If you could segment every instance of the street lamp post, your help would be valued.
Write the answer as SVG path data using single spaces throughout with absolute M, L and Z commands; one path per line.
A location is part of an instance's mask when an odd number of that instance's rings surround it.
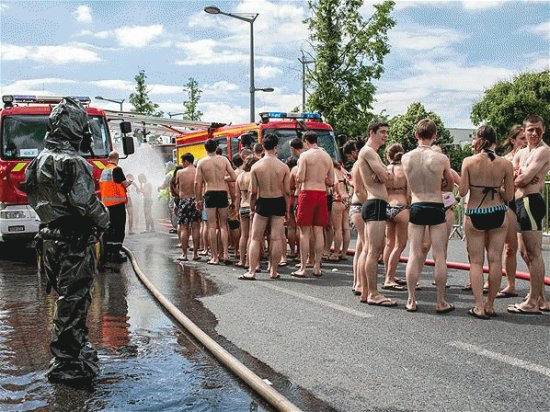
M 114 99 L 105 98 L 101 96 L 96 96 L 95 99 L 100 100 L 109 101 L 114 103 L 118 103 L 120 106 L 120 111 L 123 112 L 123 104 L 125 100 L 125 99 L 118 100 Z
M 249 89 L 250 93 L 250 123 L 255 121 L 255 91 L 274 92 L 273 88 L 255 88 L 254 71 L 254 39 L 253 24 L 259 14 L 257 13 L 249 13 L 245 14 L 241 13 L 228 13 L 221 11 L 217 6 L 208 6 L 203 9 L 206 13 L 215 15 L 220 14 L 228 16 L 250 23 L 250 85 Z
M 171 118 L 174 116 L 183 115 L 186 113 L 173 113 L 169 112 L 167 113 L 170 119 Z

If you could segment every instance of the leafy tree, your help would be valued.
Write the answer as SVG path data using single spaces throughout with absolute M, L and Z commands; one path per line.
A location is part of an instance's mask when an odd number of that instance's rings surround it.
M 473 105 L 471 113 L 471 120 L 476 126 L 485 121 L 496 129 L 500 141 L 504 140 L 511 127 L 515 124 L 521 124 L 526 116 L 530 114 L 539 114 L 547 123 L 550 119 L 550 69 L 537 73 L 529 72 L 518 75 L 511 81 L 501 81 L 485 91 L 481 100 Z M 550 144 L 550 127 L 546 127 L 544 138 L 545 143 Z
M 187 82 L 184 86 L 183 91 L 188 94 L 188 100 L 184 101 L 183 104 L 185 111 L 183 115 L 184 119 L 195 121 L 200 121 L 203 114 L 201 111 L 197 109 L 198 103 L 200 99 L 202 91 L 198 87 L 198 82 L 194 78 L 190 77 Z
M 421 120 L 427 118 L 433 120 L 437 127 L 437 138 L 435 144 L 439 145 L 443 150 L 451 159 L 451 167 L 456 170 L 460 171 L 463 158 L 471 155 L 471 150 L 466 149 L 462 149 L 459 145 L 453 144 L 453 139 L 449 131 L 444 125 L 440 117 L 435 112 L 427 112 L 421 102 L 413 102 L 407 109 L 406 114 L 394 116 L 389 122 L 389 132 L 386 145 L 396 142 L 401 144 L 406 152 L 413 150 L 417 147 L 417 141 L 415 137 L 415 126 Z
M 310 32 L 310 39 L 313 52 L 310 56 L 315 62 L 315 67 L 306 74 L 306 82 L 313 90 L 309 96 L 307 104 L 310 110 L 319 111 L 336 132 L 354 136 L 364 132 L 372 117 L 370 113 L 376 89 L 372 81 L 379 79 L 383 71 L 383 60 L 390 50 L 387 33 L 396 24 L 390 15 L 394 5 L 394 1 L 386 1 L 374 6 L 375 10 L 372 16 L 366 21 L 358 12 L 364 0 L 307 0 L 313 17 L 306 19 Z
M 161 111 L 157 111 L 159 105 L 152 102 L 148 96 L 149 91 L 146 86 L 145 81 L 147 77 L 144 70 L 140 70 L 139 74 L 134 77 L 136 84 L 135 88 L 136 92 L 130 94 L 129 101 L 133 106 L 134 108 L 132 112 L 145 115 L 161 117 L 164 113 Z

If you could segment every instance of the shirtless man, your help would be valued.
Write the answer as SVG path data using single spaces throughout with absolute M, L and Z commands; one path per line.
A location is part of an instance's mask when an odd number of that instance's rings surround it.
M 384 122 L 374 121 L 369 124 L 368 129 L 369 138 L 364 147 L 360 150 L 357 162 L 362 182 L 367 192 L 367 200 L 362 207 L 362 217 L 366 224 L 366 237 L 369 243 L 364 271 L 359 271 L 360 280 L 359 282 L 362 287 L 361 302 L 373 305 L 388 307 L 397 306 L 396 302 L 380 294 L 377 287 L 377 272 L 378 260 L 383 251 L 385 244 L 385 237 L 386 213 L 388 196 L 385 184 L 389 176 L 389 172 L 386 168 L 377 152 L 386 140 L 388 131 L 388 124 Z
M 408 291 L 407 311 L 413 312 L 417 311 L 416 292 L 417 282 L 421 273 L 424 262 L 423 242 L 425 231 L 428 230 L 432 248 L 432 252 L 435 263 L 435 277 L 437 297 L 436 312 L 440 314 L 452 311 L 456 307 L 445 301 L 445 295 L 447 276 L 446 256 L 447 232 L 445 212 L 442 191 L 451 191 L 453 187 L 453 181 L 450 169 L 450 161 L 444 154 L 435 152 L 431 147 L 437 136 L 437 129 L 435 123 L 428 119 L 422 119 L 416 126 L 415 135 L 418 142 L 418 147 L 402 156 L 402 162 L 412 197 L 412 202 L 410 210 L 409 231 L 410 252 L 406 270 L 406 275 Z
M 284 235 L 284 221 L 289 216 L 290 173 L 288 168 L 277 156 L 278 138 L 272 134 L 266 134 L 262 140 L 265 151 L 264 157 L 252 166 L 250 174 L 250 213 L 253 217 L 251 239 L 249 249 L 249 268 L 248 272 L 240 276 L 240 280 L 254 280 L 260 259 L 260 243 L 262 242 L 268 222 L 271 228 L 270 237 L 270 275 L 272 279 L 280 278 L 277 269 L 281 258 Z
M 228 201 L 227 182 L 232 182 L 236 180 L 236 175 L 229 161 L 226 157 L 216 154 L 216 150 L 218 146 L 217 142 L 212 139 L 208 139 L 205 143 L 205 148 L 207 152 L 207 156 L 199 160 L 194 183 L 194 191 L 196 202 L 196 210 L 202 210 L 202 203 L 204 198 L 207 215 L 208 238 L 212 256 L 208 263 L 215 265 L 219 264 L 219 256 L 217 242 L 217 227 L 219 223 L 223 259 L 224 264 L 232 264 L 228 257 L 228 229 L 227 225 L 228 209 Z
M 193 242 L 193 260 L 197 261 L 201 259 L 198 255 L 199 243 L 199 225 L 201 217 L 200 212 L 196 207 L 194 193 L 194 183 L 196 175 L 196 169 L 194 165 L 194 156 L 190 153 L 185 153 L 181 157 L 183 168 L 177 171 L 175 177 L 175 187 L 179 199 L 178 210 L 178 221 L 182 254 L 179 260 L 188 261 L 187 255 L 190 230 Z
M 329 154 L 317 145 L 317 135 L 312 130 L 303 134 L 304 147 L 306 151 L 302 152 L 298 160 L 297 181 L 300 188 L 296 218 L 297 224 L 300 228 L 300 268 L 296 271 L 292 272 L 292 276 L 302 278 L 306 277 L 306 263 L 310 250 L 310 241 L 313 227 L 313 235 L 315 239 L 313 275 L 318 277 L 322 276 L 321 271 L 321 259 L 324 243 L 323 228 L 327 225 L 329 217 L 326 192 L 326 188 L 334 186 L 334 178 L 333 163 Z
M 545 176 L 550 170 L 550 147 L 544 143 L 542 139 L 545 132 L 544 120 L 539 115 L 530 115 L 524 120 L 523 125 L 528 146 L 518 151 L 513 160 L 513 164 L 516 176 L 514 182 L 516 187 L 515 198 L 521 254 L 529 269 L 530 277 L 530 290 L 529 294 L 524 302 L 508 306 L 508 312 L 522 314 L 539 314 L 543 311 L 550 311 L 550 305 L 546 300 L 544 294 L 544 276 L 545 272 L 544 261 L 542 257 L 542 221 L 545 215 L 545 204 L 541 194 L 543 189 Z

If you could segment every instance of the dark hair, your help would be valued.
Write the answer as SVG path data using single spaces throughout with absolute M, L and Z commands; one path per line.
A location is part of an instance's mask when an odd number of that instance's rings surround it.
M 257 154 L 260 154 L 264 152 L 264 147 L 262 143 L 256 143 L 253 148 L 253 152 Z
M 251 156 L 247 158 L 247 159 L 244 163 L 243 169 L 245 172 L 249 172 L 254 164 L 259 160 L 254 157 L 255 156 Z
M 297 166 L 297 160 L 296 158 L 291 156 L 286 161 L 286 163 L 290 170 L 296 166 Z
M 377 132 L 380 127 L 389 127 L 389 124 L 386 122 L 385 121 L 373 120 L 368 125 L 368 129 L 369 136 L 371 131 L 375 133 Z
M 545 123 L 543 118 L 541 116 L 534 114 L 529 114 L 523 121 L 523 127 L 526 127 L 527 122 L 528 123 L 533 123 L 533 124 L 541 122 L 540 123 L 545 127 Z
M 404 150 L 401 144 L 397 143 L 393 143 L 393 144 L 386 148 L 385 152 L 387 157 L 389 158 L 392 163 L 400 163 L 402 157 L 404 153 Z
M 486 152 L 491 160 L 494 160 L 495 156 L 494 150 L 489 147 L 497 143 L 497 136 L 495 130 L 491 126 L 487 125 L 483 125 L 477 129 L 476 134 L 477 139 L 476 145 L 477 150 Z
M 425 140 L 431 138 L 437 134 L 437 127 L 435 123 L 430 119 L 421 119 L 417 124 L 415 128 L 415 134 L 421 139 Z
M 303 142 L 301 139 L 296 137 L 291 140 L 289 144 L 290 146 L 291 147 L 297 150 L 300 150 L 304 148 Z
M 235 167 L 240 167 L 242 164 L 243 166 L 243 160 L 240 155 L 241 154 L 236 154 L 232 156 L 232 162 Z
M 273 150 L 278 144 L 278 139 L 276 135 L 270 133 L 264 136 L 262 142 L 266 150 Z
M 210 153 L 214 153 L 218 147 L 218 144 L 216 140 L 212 139 L 208 139 L 204 144 L 204 146 L 207 152 Z
M 508 152 L 512 150 L 514 146 L 514 142 L 517 138 L 523 131 L 523 129 L 522 125 L 517 124 L 513 126 L 512 126 L 503 145 L 503 146 Z
M 356 150 L 359 151 L 365 146 L 366 142 L 365 140 L 361 139 L 362 140 L 357 140 L 355 146 L 356 144 Z
M 308 143 L 312 144 L 316 144 L 317 142 L 317 134 L 313 131 L 306 131 L 302 136 L 302 140 L 306 140 Z
M 254 137 L 253 135 L 249 133 L 244 133 L 246 134 L 241 135 L 240 139 L 242 148 L 243 147 L 247 147 L 250 148 L 250 147 L 254 141 Z
M 215 152 L 218 155 L 223 155 L 223 149 L 220 147 L 218 147 Z
M 350 154 L 354 151 L 357 151 L 356 143 L 357 142 L 353 140 L 349 140 L 344 144 L 342 149 L 345 156 L 346 155 Z
M 189 163 L 193 164 L 194 160 L 194 155 L 188 152 L 184 154 L 181 157 L 182 162 L 187 161 Z

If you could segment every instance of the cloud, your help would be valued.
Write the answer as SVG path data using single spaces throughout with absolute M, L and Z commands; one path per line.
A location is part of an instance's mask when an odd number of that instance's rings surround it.
M 89 6 L 84 5 L 79 5 L 74 13 L 77 21 L 79 22 L 86 23 L 90 23 L 92 20 L 91 10 Z
M 10 84 L 1 87 L 3 93 L 7 94 L 40 95 L 52 95 L 53 93 L 45 90 L 47 85 L 68 84 L 77 84 L 78 82 L 74 80 L 57 78 L 40 78 L 34 79 L 18 80 Z
M 462 5 L 464 9 L 473 11 L 480 10 L 484 10 L 501 6 L 504 2 L 504 0 L 497 1 L 487 0 L 463 0 Z
M 208 98 L 219 98 L 219 97 L 232 95 L 234 96 L 239 93 L 240 88 L 237 84 L 224 81 L 219 81 L 212 84 L 207 83 L 203 85 L 199 85 L 199 87 L 202 91 L 201 97 Z
M 108 31 L 93 32 L 90 30 L 83 30 L 76 34 L 77 37 L 94 37 L 100 39 L 106 39 L 110 37 L 113 33 L 114 32 Z
M 158 25 L 140 26 L 125 26 L 114 30 L 114 34 L 120 46 L 125 47 L 140 48 L 148 45 L 165 31 L 162 25 L 156 24 Z
M 131 92 L 135 89 L 135 83 L 130 82 L 125 80 L 98 80 L 88 82 L 93 85 L 107 89 L 119 90 Z
M 543 38 L 550 39 L 550 20 L 547 21 L 533 26 L 531 26 L 525 27 L 521 29 L 523 31 L 534 34 Z
M 255 74 L 256 78 L 261 80 L 270 79 L 278 76 L 282 74 L 283 72 L 282 70 L 276 67 L 270 66 L 260 66 L 262 67 L 255 68 Z
M 461 43 L 469 37 L 469 36 L 449 28 L 423 27 L 419 25 L 409 25 L 402 28 L 391 31 L 389 35 L 389 42 L 393 48 L 405 50 L 425 50 L 446 49 L 452 45 Z
M 61 65 L 71 63 L 92 63 L 102 61 L 96 52 L 89 50 L 87 46 L 80 44 L 77 45 L 68 43 L 68 44 L 52 46 L 17 46 L 3 43 L 0 51 L 1 59 L 5 61 L 10 61 L 31 60 L 39 63 Z

